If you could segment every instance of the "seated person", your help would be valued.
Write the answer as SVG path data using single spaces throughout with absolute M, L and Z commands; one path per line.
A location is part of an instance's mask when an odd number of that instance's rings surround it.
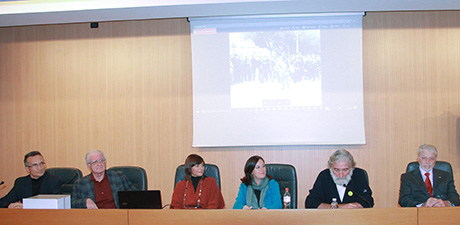
M 170 206 L 171 209 L 222 209 L 225 205 L 223 197 L 215 179 L 212 177 L 208 177 L 204 176 L 205 170 L 205 163 L 202 157 L 195 154 L 191 154 L 186 158 L 184 167 L 185 173 L 185 179 L 181 181 L 177 184 L 173 193 L 172 200 Z
M 22 177 L 16 179 L 13 187 L 7 195 L 0 199 L 0 207 L 5 208 L 22 208 L 22 199 L 34 196 L 40 194 L 57 194 L 60 190 L 62 182 L 59 178 L 53 175 L 46 172 L 46 164 L 43 157 L 39 151 L 33 151 L 28 153 L 24 156 L 24 160 L 25 170 L 29 175 Z
M 280 190 L 278 183 L 266 173 L 265 161 L 259 156 L 252 156 L 246 162 L 244 170 L 245 176 L 241 179 L 242 183 L 240 185 L 237 197 L 233 209 L 282 209 L 282 206 Z
M 92 173 L 76 181 L 74 185 L 71 202 L 73 208 L 83 208 L 94 209 L 103 208 L 110 209 L 119 208 L 118 195 L 118 191 L 129 191 L 135 189 L 128 179 L 128 178 L 120 173 L 114 171 L 106 170 L 106 159 L 104 153 L 99 150 L 92 150 L 86 154 L 85 158 L 87 166 Z
M 346 149 L 342 149 L 334 152 L 330 157 L 328 163 L 329 168 L 322 171 L 318 176 L 314 184 L 314 185 L 306 199 L 305 204 L 305 208 L 312 208 L 327 209 L 332 207 L 331 204 L 333 198 L 337 198 L 338 208 L 368 208 L 373 207 L 374 203 L 372 196 L 372 192 L 369 186 L 364 170 L 355 167 L 356 164 L 351 154 Z
M 400 206 L 405 207 L 444 207 L 457 206 L 460 204 L 459 195 L 456 191 L 453 178 L 451 173 L 439 170 L 434 168 L 437 158 L 437 149 L 432 145 L 421 145 L 418 150 L 418 155 L 419 169 L 408 172 L 401 175 L 399 202 Z

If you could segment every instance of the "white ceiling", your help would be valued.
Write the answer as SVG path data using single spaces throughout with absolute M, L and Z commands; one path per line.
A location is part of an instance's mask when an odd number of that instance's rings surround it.
M 70 23 L 93 22 L 148 19 L 214 16 L 246 15 L 292 13 L 350 12 L 391 11 L 446 10 L 460 10 L 460 0 L 187 0 L 117 0 L 80 0 L 51 3 L 37 3 L 33 0 L 25 1 L 0 1 L 0 27 L 45 24 Z

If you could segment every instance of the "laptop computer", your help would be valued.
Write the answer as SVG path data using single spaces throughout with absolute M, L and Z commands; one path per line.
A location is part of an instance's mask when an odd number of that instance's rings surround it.
M 121 209 L 162 209 L 161 193 L 160 190 L 147 190 L 143 191 L 118 191 L 118 195 L 119 205 Z

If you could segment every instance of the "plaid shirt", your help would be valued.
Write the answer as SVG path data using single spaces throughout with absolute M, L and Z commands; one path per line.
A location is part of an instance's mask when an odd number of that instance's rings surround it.
M 94 183 L 91 179 L 91 174 L 90 174 L 76 181 L 73 190 L 71 202 L 73 208 L 86 208 L 86 199 L 89 198 L 95 202 Z M 118 191 L 127 191 L 135 189 L 126 176 L 118 172 L 107 170 L 105 172 L 109 180 L 113 195 L 114 201 L 119 209 L 118 196 Z

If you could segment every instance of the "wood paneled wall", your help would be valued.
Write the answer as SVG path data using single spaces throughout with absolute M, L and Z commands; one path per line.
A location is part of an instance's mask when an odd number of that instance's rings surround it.
M 63 166 L 79 167 L 85 174 L 89 172 L 84 163 L 84 154 L 91 149 L 100 149 L 106 153 L 108 166 L 123 165 L 136 165 L 144 167 L 148 174 L 149 189 L 161 189 L 164 203 L 169 203 L 172 194 L 175 168 L 191 153 L 199 153 L 208 162 L 220 165 L 222 180 L 222 190 L 228 209 L 233 206 L 245 162 L 251 155 L 259 154 L 269 163 L 288 163 L 296 166 L 299 184 L 299 208 L 304 208 L 303 203 L 319 172 L 326 167 L 327 158 L 335 149 L 346 148 L 350 150 L 359 166 L 367 170 L 377 207 L 397 207 L 400 174 L 404 172 L 407 163 L 416 159 L 416 151 L 419 144 L 430 143 L 438 147 L 440 160 L 450 161 L 454 168 L 457 187 L 460 183 L 460 90 L 460 11 L 437 11 L 433 12 L 387 12 L 367 13 L 363 20 L 364 98 L 367 144 L 346 146 L 287 146 L 220 148 L 192 148 L 192 94 L 190 28 L 186 19 L 176 19 L 110 22 L 99 23 L 99 29 L 90 29 L 89 24 L 71 24 L 0 28 L 0 179 L 7 183 L 0 188 L 0 196 L 5 195 L 12 186 L 15 178 L 26 174 L 22 162 L 24 154 L 32 150 L 39 150 L 44 154 L 48 167 Z

